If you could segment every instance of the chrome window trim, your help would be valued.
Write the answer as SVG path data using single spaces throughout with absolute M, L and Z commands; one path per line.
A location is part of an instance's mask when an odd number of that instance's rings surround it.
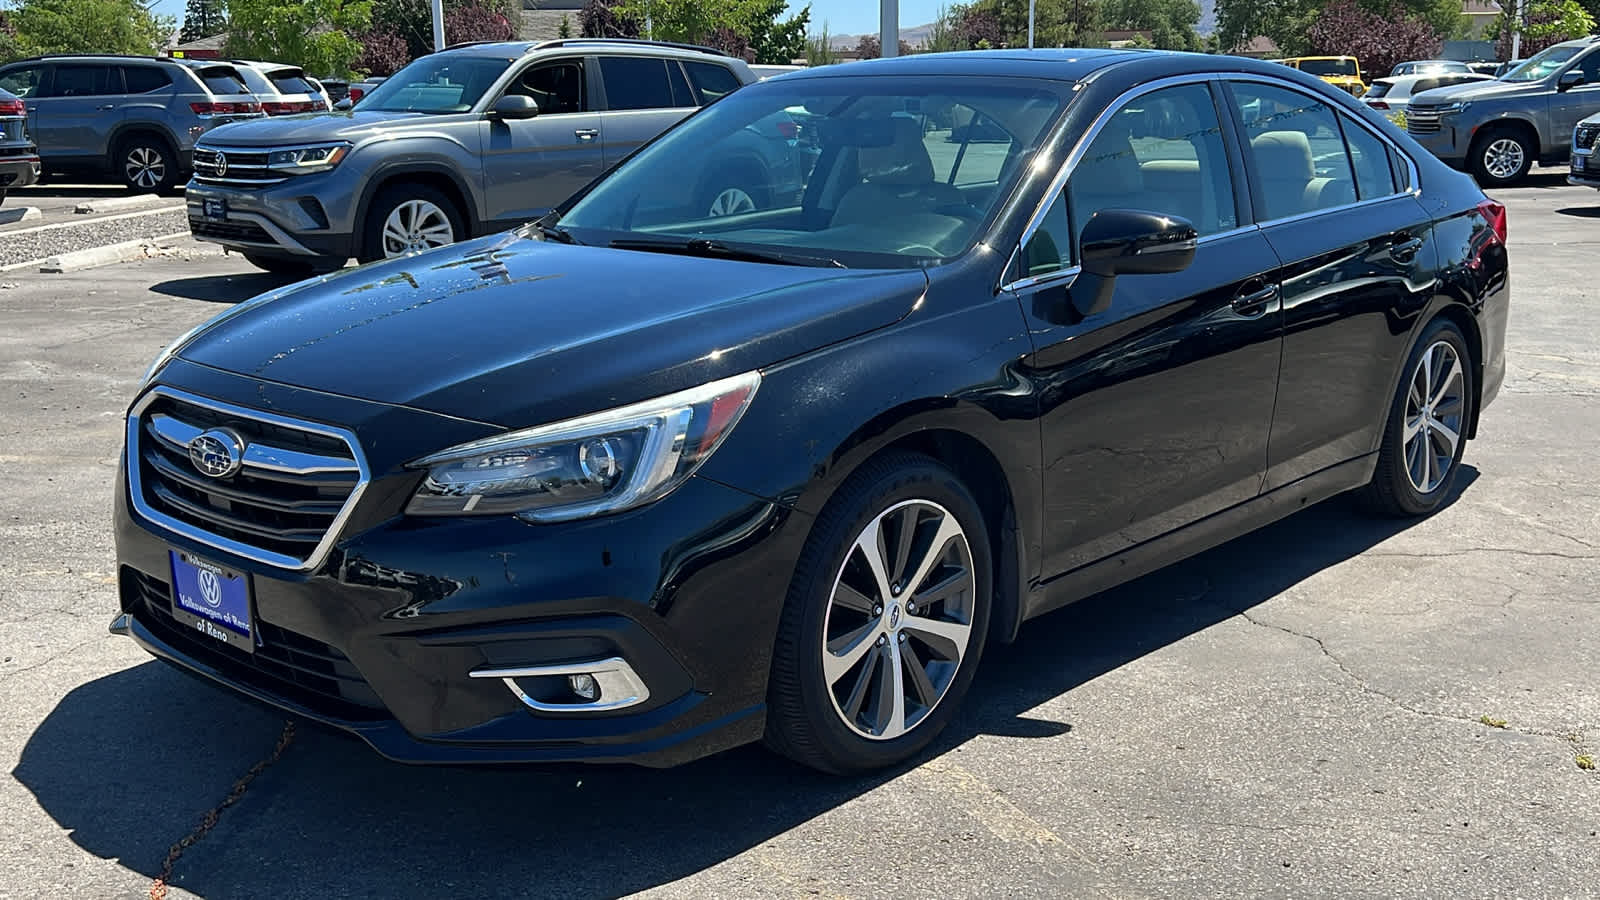
M 1055 280 L 1068 281 L 1075 280 L 1082 270 L 1080 264 L 1074 264 L 1059 270 L 1034 276 L 1030 276 L 1002 285 L 1001 292 L 1020 292 L 1034 288 Z M 1213 242 L 1224 240 L 1260 230 L 1259 226 L 1251 224 L 1200 237 L 1197 241 L 1197 246 L 1203 246 Z
M 146 521 L 186 538 L 244 559 L 292 571 L 311 572 L 324 562 L 371 480 L 371 474 L 355 434 L 346 429 L 273 414 L 204 397 L 166 386 L 157 386 L 141 397 L 129 411 L 125 425 L 126 462 L 131 504 L 138 515 Z M 143 499 L 142 458 L 140 454 L 141 422 L 144 411 L 158 399 L 164 397 L 243 418 L 342 440 L 350 450 L 358 480 L 321 540 L 305 559 L 269 551 L 215 534 L 151 508 Z

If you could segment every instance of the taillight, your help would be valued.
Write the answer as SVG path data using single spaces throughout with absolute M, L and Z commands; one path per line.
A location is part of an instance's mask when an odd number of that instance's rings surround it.
M 348 97 L 353 104 L 361 99 L 364 95 L 364 90 L 358 87 L 352 86 L 349 90 Z
M 194 102 L 190 104 L 192 111 L 199 115 L 252 114 L 262 112 L 262 104 L 255 101 L 225 101 L 223 102 Z
M 778 121 L 776 128 L 782 138 L 792 140 L 798 138 L 799 128 L 798 124 L 791 120 Z
M 1491 199 L 1486 199 L 1477 206 L 1477 210 L 1487 221 L 1489 226 L 1501 243 L 1506 243 L 1508 232 L 1508 223 L 1506 206 Z
M 1378 100 L 1371 100 L 1367 102 L 1373 109 L 1386 110 L 1390 109 L 1389 105 L 1384 101 Z
M 0 116 L 21 116 L 25 114 L 25 110 L 24 101 L 20 100 L 0 100 Z

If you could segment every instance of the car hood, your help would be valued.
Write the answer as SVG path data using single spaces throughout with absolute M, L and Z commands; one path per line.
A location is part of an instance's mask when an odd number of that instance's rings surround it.
M 1600 124 L 1600 112 L 1598 112 L 1581 120 L 1578 124 L 1583 125 L 1587 125 Z
M 1469 82 L 1436 88 L 1412 95 L 1411 100 L 1412 105 L 1439 105 L 1462 100 L 1473 101 L 1520 97 L 1545 93 L 1549 90 L 1543 82 L 1505 82 L 1494 80 Z
M 425 118 L 421 113 L 362 111 L 355 110 L 315 113 L 246 120 L 223 125 L 207 133 L 200 143 L 255 147 L 348 140 L 354 142 L 389 123 Z
M 509 427 L 538 425 L 655 396 L 774 363 L 893 324 L 912 311 L 928 284 L 922 270 L 851 270 L 773 265 L 550 243 L 512 232 L 313 279 L 257 298 L 221 315 L 177 350 L 183 360 L 265 380 Z

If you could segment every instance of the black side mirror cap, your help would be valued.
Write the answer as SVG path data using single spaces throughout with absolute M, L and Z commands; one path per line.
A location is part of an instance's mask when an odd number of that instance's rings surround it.
M 526 95 L 506 95 L 498 99 L 491 110 L 492 117 L 504 120 L 522 120 L 534 118 L 540 114 L 540 110 L 536 101 Z
M 1115 278 L 1122 275 L 1169 274 L 1185 271 L 1193 263 L 1198 241 L 1198 232 L 1192 223 L 1180 217 L 1140 210 L 1106 209 L 1092 215 L 1080 234 L 1081 274 L 1071 288 L 1072 302 L 1078 314 L 1085 317 L 1105 311 L 1111 304 Z
M 1571 70 L 1561 74 L 1557 85 L 1558 91 L 1565 91 L 1579 85 L 1584 84 L 1586 80 L 1584 75 L 1581 71 Z

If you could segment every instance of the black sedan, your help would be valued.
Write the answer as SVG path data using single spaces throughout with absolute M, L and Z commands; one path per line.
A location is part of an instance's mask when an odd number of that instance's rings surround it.
M 0 205 L 4 202 L 8 192 L 13 188 L 27 186 L 36 183 L 40 170 L 40 160 L 35 146 L 27 133 L 25 104 L 23 100 L 4 90 L 0 90 Z
M 1117 51 L 1003 51 L 910 57 L 811 70 L 749 87 L 689 118 L 549 216 L 521 230 L 306 281 L 240 305 L 175 342 L 152 366 L 130 407 L 116 521 L 122 610 L 112 626 L 166 661 L 273 705 L 357 733 L 388 757 L 415 762 L 617 761 L 670 765 L 753 740 L 828 772 L 865 771 L 912 757 L 952 720 L 984 653 L 1002 653 L 1025 621 L 1349 490 L 1380 515 L 1427 516 L 1452 497 L 1465 446 L 1504 380 L 1508 282 L 1505 210 L 1349 96 L 1284 66 L 1232 57 Z M 793 203 L 711 217 L 678 188 L 727 163 L 746 127 L 799 106 L 820 150 Z

